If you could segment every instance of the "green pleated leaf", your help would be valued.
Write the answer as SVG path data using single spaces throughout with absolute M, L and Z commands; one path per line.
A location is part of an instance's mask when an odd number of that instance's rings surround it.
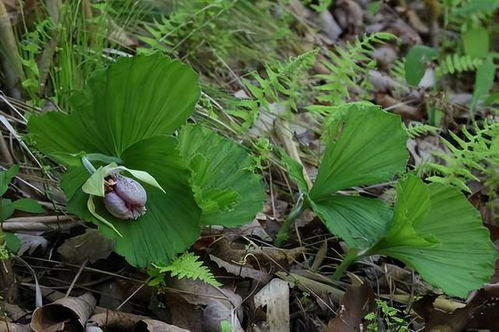
M 71 161 L 67 156 L 81 152 L 102 154 L 107 156 L 120 157 L 124 150 L 142 139 L 170 133 L 180 126 L 191 114 L 200 94 L 200 89 L 197 76 L 189 66 L 157 54 L 148 56 L 137 56 L 129 58 L 120 58 L 106 70 L 97 73 L 89 79 L 85 90 L 74 95 L 72 99 L 73 111 L 68 115 L 58 112 L 53 112 L 31 117 L 28 124 L 28 129 L 38 149 L 47 154 L 53 154 L 56 159 Z
M 399 228 L 400 232 L 390 231 L 370 250 L 370 254 L 381 254 L 394 257 L 413 267 L 426 281 L 451 295 L 462 297 L 466 297 L 469 291 L 479 288 L 494 274 L 497 251 L 489 238 L 489 233 L 482 223 L 479 213 L 467 200 L 459 190 L 445 185 L 439 184 L 424 185 L 421 180 L 413 176 L 402 182 L 398 190 L 398 195 L 404 202 L 397 204 L 396 210 L 400 209 L 406 212 L 395 212 L 397 221 L 391 223 L 391 227 L 396 227 L 403 222 L 413 227 L 415 237 L 411 237 L 409 232 L 405 232 L 405 226 Z
M 199 223 L 201 212 L 195 201 L 192 191 L 189 184 L 190 173 L 179 155 L 177 151 L 177 142 L 173 137 L 160 136 L 143 140 L 131 146 L 121 154 L 125 166 L 132 169 L 140 169 L 147 172 L 154 177 L 160 186 L 168 189 L 165 193 L 153 186 L 142 183 L 147 193 L 148 198 L 146 204 L 147 212 L 136 220 L 124 220 L 118 219 L 109 214 L 104 207 L 102 198 L 94 197 L 96 212 L 116 227 L 122 237 L 91 214 L 87 208 L 88 195 L 82 191 L 81 187 L 89 175 L 83 167 L 73 169 L 64 176 L 62 185 L 66 194 L 71 196 L 68 205 L 70 212 L 98 225 L 101 232 L 115 241 L 115 249 L 117 253 L 124 256 L 131 265 L 144 267 L 151 263 L 167 263 L 175 258 L 177 254 L 185 251 L 198 238 L 200 231 Z
M 326 135 L 327 147 L 316 179 L 310 194 L 311 198 L 316 202 L 339 190 L 360 185 L 368 185 L 390 180 L 397 173 L 404 170 L 408 157 L 406 146 L 407 134 L 403 127 L 400 116 L 383 112 L 381 108 L 372 104 L 364 102 L 347 104 L 337 107 L 334 113 L 334 117 L 328 126 Z
M 383 246 L 397 246 L 399 242 L 405 245 L 409 244 L 420 246 L 428 246 L 435 242 L 422 237 L 417 233 L 416 228 L 421 222 L 426 215 L 430 207 L 430 199 L 428 187 L 416 176 L 411 175 L 397 184 L 397 199 L 394 211 L 394 215 L 389 225 L 386 233 L 384 237 L 386 241 L 391 241 L 388 243 L 383 243 Z
M 261 176 L 253 173 L 250 169 L 252 161 L 248 151 L 242 146 L 217 134 L 210 130 L 199 125 L 188 125 L 183 127 L 180 133 L 179 152 L 188 164 L 192 172 L 191 182 L 198 204 L 202 208 L 203 212 L 201 220 L 203 224 L 231 226 L 237 226 L 251 221 L 262 208 L 264 199 L 264 191 Z
M 380 200 L 361 197 L 335 195 L 319 202 L 310 202 L 314 211 L 316 212 L 326 225 L 330 232 L 338 236 L 345 241 L 348 246 L 354 248 L 365 248 L 369 246 L 382 235 L 385 230 L 388 221 L 391 219 L 392 211 L 384 202 Z

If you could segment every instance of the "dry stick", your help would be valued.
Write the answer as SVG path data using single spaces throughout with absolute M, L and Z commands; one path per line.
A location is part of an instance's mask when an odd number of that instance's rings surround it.
M 5 160 L 6 164 L 9 166 L 14 164 L 14 161 L 3 135 L 0 130 L 0 150 L 2 155 Z
M 0 0 L 0 52 L 2 55 L 2 62 L 6 86 L 11 96 L 18 99 L 21 99 L 21 82 L 24 76 L 22 65 L 18 52 L 16 40 L 9 15 L 3 2 Z
M 303 172 L 303 176 L 306 182 L 309 189 L 312 187 L 312 182 L 306 171 L 302 161 L 299 155 L 299 151 L 297 146 L 295 142 L 287 121 L 280 119 L 276 119 L 275 124 L 275 132 L 278 139 L 283 144 L 286 151 L 290 156 L 294 160 L 302 166 Z
M 80 225 L 80 222 L 66 222 L 59 224 L 50 224 L 35 222 L 13 222 L 5 223 L 5 221 L 2 225 L 2 230 L 10 232 L 29 232 L 48 231 L 63 230 L 67 230 Z
M 65 297 L 68 297 L 70 294 L 83 270 L 87 264 L 88 262 L 88 257 L 82 264 L 79 269 L 73 280 L 68 289 L 65 295 Z
M 53 223 L 69 221 L 73 221 L 76 219 L 72 216 L 67 215 L 64 215 L 60 216 L 46 216 L 24 217 L 18 217 L 6 219 L 4 222 L 6 223 L 13 222 L 30 222 L 49 223 Z
M 276 135 L 283 145 L 286 151 L 290 156 L 293 159 L 302 166 L 303 177 L 309 189 L 312 188 L 312 182 L 306 171 L 299 155 L 298 147 L 294 141 L 287 121 L 276 118 L 274 127 Z M 304 208 L 303 195 L 302 195 L 282 225 L 276 237 L 276 245 L 279 245 L 287 239 L 289 230 L 295 219 L 302 213 Z
M 47 0 L 47 8 L 53 21 L 55 27 L 54 31 L 54 35 L 48 43 L 42 54 L 38 63 L 40 90 L 40 95 L 44 94 L 48 77 L 49 70 L 53 60 L 54 54 L 60 38 L 60 10 L 62 5 L 60 0 Z

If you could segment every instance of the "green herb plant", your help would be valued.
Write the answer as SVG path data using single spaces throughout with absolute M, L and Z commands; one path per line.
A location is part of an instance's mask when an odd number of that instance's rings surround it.
M 401 313 L 398 309 L 391 306 L 385 301 L 376 298 L 377 311 L 368 314 L 363 318 L 368 322 L 367 329 L 368 332 L 376 332 L 382 329 L 389 331 L 396 331 L 405 332 L 409 331 L 408 323 L 404 319 L 400 317 Z
M 14 166 L 4 171 L 0 171 L 0 221 L 2 223 L 12 215 L 15 210 L 33 213 L 39 213 L 43 212 L 42 207 L 34 200 L 30 198 L 23 198 L 13 201 L 3 197 L 7 191 L 12 180 L 15 177 L 19 170 L 19 166 Z M 7 248 L 14 249 L 19 246 L 19 240 L 13 233 L 3 232 L 0 228 L 0 257 L 2 260 L 8 258 L 9 256 Z
M 261 177 L 251 172 L 252 158 L 244 147 L 198 124 L 185 124 L 200 96 L 198 77 L 190 67 L 159 54 L 120 58 L 104 70 L 98 71 L 88 79 L 87 85 L 83 90 L 75 92 L 69 101 L 69 114 L 54 112 L 31 116 L 28 123 L 29 135 L 37 148 L 51 158 L 67 166 L 67 171 L 61 179 L 61 185 L 68 199 L 68 211 L 97 225 L 100 231 L 115 242 L 115 250 L 134 266 L 144 267 L 153 264 L 167 264 L 188 248 L 198 238 L 202 225 L 238 226 L 252 220 L 263 204 L 264 192 Z M 142 184 L 147 193 L 146 213 L 136 220 L 120 220 L 108 213 L 100 196 L 104 188 L 91 186 L 101 183 L 106 169 L 115 167 L 127 172 Z M 87 168 L 93 168 L 97 171 L 91 175 Z M 137 176 L 137 170 L 146 177 Z M 93 176 L 96 181 L 89 180 Z
M 408 158 L 406 147 L 407 134 L 399 116 L 383 112 L 378 106 L 363 101 L 341 105 L 335 108 L 327 122 L 323 137 L 326 147 L 313 188 L 308 188 L 303 176 L 302 167 L 288 157 L 284 157 L 290 176 L 298 186 L 301 198 L 289 215 L 277 237 L 278 245 L 283 242 L 293 221 L 306 208 L 313 209 L 330 231 L 341 238 L 350 249 L 334 275 L 338 279 L 353 262 L 372 255 L 384 255 L 396 258 L 413 268 L 429 283 L 443 290 L 450 295 L 465 297 L 469 291 L 481 287 L 493 274 L 497 252 L 489 237 L 489 233 L 483 225 L 479 214 L 457 188 L 440 183 L 426 184 L 413 174 L 403 175 L 396 185 L 396 200 L 393 208 L 380 200 L 356 195 L 346 195 L 337 191 L 363 185 L 372 185 L 393 180 L 396 175 L 404 172 Z

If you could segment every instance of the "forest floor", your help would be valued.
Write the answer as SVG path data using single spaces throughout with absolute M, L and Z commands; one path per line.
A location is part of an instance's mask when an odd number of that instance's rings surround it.
M 7 236 L 3 242 L 0 287 L 2 294 L 0 331 L 347 331 L 499 331 L 499 271 L 481 289 L 473 290 L 466 298 L 452 297 L 426 282 L 414 269 L 394 258 L 376 254 L 356 261 L 339 280 L 332 276 L 348 253 L 344 239 L 332 234 L 317 214 L 307 208 L 290 226 L 288 236 L 276 244 L 277 233 L 302 197 L 295 178 L 287 173 L 283 153 L 305 168 L 305 182 L 315 181 L 324 147 L 325 127 L 337 107 L 356 101 L 368 101 L 401 118 L 408 136 L 409 162 L 406 169 L 429 183 L 442 183 L 459 189 L 479 212 L 492 242 L 499 241 L 499 96 L 497 81 L 498 1 L 451 0 L 381 1 L 359 0 L 262 0 L 32 1 L 0 0 L 0 57 L 2 64 L 0 87 L 1 171 L 18 164 L 20 170 L 4 193 L 3 199 L 33 198 L 43 208 L 41 213 L 1 210 L 3 233 L 16 235 L 18 243 L 11 245 Z M 215 287 L 200 280 L 180 279 L 166 273 L 164 280 L 154 284 L 151 269 L 134 267 L 114 251 L 114 245 L 91 224 L 68 212 L 60 181 L 65 168 L 40 152 L 26 134 L 30 115 L 52 111 L 69 111 L 69 96 L 85 87 L 87 77 L 123 56 L 146 55 L 160 53 L 189 64 L 200 77 L 202 94 L 190 121 L 200 123 L 245 146 L 252 154 L 252 171 L 262 175 L 266 195 L 263 207 L 253 220 L 240 227 L 206 226 L 190 249 L 223 286 Z M 355 186 L 339 193 L 380 199 L 393 205 L 397 185 L 394 180 L 369 186 Z M 7 186 L 6 177 L 3 171 L 0 185 Z

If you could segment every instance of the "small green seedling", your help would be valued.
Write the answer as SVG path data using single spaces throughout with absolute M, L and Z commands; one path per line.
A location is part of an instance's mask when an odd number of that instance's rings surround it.
M 3 222 L 13 214 L 15 210 L 33 213 L 39 213 L 43 212 L 43 208 L 34 200 L 30 198 L 24 198 L 13 201 L 3 197 L 7 191 L 10 183 L 19 171 L 19 166 L 14 166 L 4 171 L 0 171 L 0 222 Z M 19 245 L 19 241 L 15 235 L 11 233 L 4 233 L 0 228 L 0 258 L 5 259 L 9 257 L 8 252 L 6 247 L 13 248 L 17 247 Z

